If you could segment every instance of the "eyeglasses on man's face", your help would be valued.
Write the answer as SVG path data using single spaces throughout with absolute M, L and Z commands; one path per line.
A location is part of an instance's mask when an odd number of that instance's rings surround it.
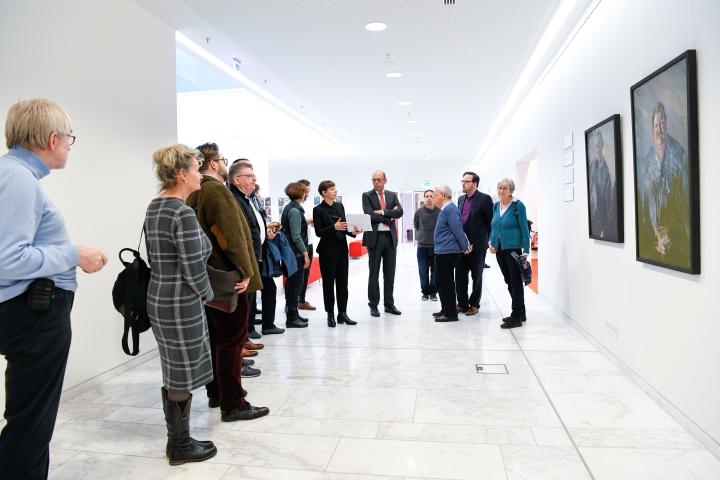
M 68 133 L 60 132 L 58 132 L 58 134 L 66 137 L 68 145 L 71 146 L 75 143 L 77 137 Z
M 468 180 L 462 179 L 459 181 L 462 183 L 475 183 L 472 180 Z
M 227 158 L 223 157 L 221 158 L 216 159 L 213 161 L 219 162 L 217 163 L 223 162 L 226 167 L 228 165 L 228 161 Z
M 256 175 L 252 174 L 241 174 L 237 176 L 246 177 L 250 179 L 255 180 L 257 179 Z

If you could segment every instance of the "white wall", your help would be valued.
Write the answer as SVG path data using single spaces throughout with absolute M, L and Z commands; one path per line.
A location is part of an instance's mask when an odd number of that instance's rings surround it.
M 720 120 L 718 116 L 720 73 L 720 3 L 716 0 L 603 0 L 549 75 L 516 115 L 484 158 L 482 172 L 496 178 L 514 174 L 515 162 L 537 148 L 540 191 L 539 217 L 543 225 L 540 248 L 542 295 L 556 305 L 710 436 L 720 441 L 720 362 L 717 352 L 720 341 L 720 326 L 715 300 L 720 290 L 720 260 L 716 246 L 720 233 L 713 192 L 720 175 L 717 153 L 720 149 Z M 696 49 L 698 66 L 702 275 L 688 275 L 640 263 L 635 260 L 632 127 L 629 87 L 687 49 Z M 588 239 L 583 130 L 616 112 L 622 117 L 625 244 L 619 245 Z M 563 136 L 574 132 L 575 175 L 575 202 L 562 202 Z M 606 328 L 605 321 L 617 327 L 617 338 Z
M 0 18 L 0 58 L 4 67 L 0 76 L 0 109 L 3 125 L 8 107 L 19 99 L 42 96 L 55 100 L 70 113 L 78 140 L 71 152 L 67 169 L 54 172 L 41 183 L 64 216 L 73 242 L 101 248 L 110 258 L 109 265 L 100 273 L 90 276 L 78 271 L 79 289 L 72 315 L 73 337 L 65 389 L 129 360 L 120 347 L 122 320 L 112 307 L 111 288 L 120 266 L 117 256 L 118 249 L 137 245 L 146 205 L 156 192 L 150 154 L 159 146 L 174 142 L 176 137 L 175 46 L 173 29 L 129 0 L 98 1 L 90 0 L 34 0 L 30 2 L 4 1 Z M 142 352 L 154 347 L 152 335 L 146 332 L 141 339 Z M 3 381 L 0 385 L 0 402 L 4 401 Z

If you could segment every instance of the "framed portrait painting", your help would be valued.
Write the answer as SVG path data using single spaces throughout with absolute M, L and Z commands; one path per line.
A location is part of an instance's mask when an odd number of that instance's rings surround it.
M 688 50 L 631 87 L 635 186 L 636 257 L 638 261 L 692 274 L 700 273 L 699 172 L 698 143 L 696 58 L 695 50 Z
M 585 141 L 587 177 L 589 238 L 618 243 L 624 242 L 622 152 L 620 134 L 620 115 L 615 114 L 585 131 Z

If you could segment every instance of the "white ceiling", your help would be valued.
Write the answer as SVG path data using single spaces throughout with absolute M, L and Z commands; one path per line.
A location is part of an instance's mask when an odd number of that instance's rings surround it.
M 470 163 L 561 0 L 456 0 L 453 6 L 439 0 L 136 0 L 224 60 L 241 59 L 243 73 L 362 154 L 360 160 L 413 162 L 425 154 L 436 160 Z M 590 2 L 579 0 L 554 46 L 555 51 Z M 369 21 L 382 21 L 388 25 L 387 31 L 372 33 L 362 28 Z M 386 79 L 384 73 L 394 69 L 404 73 L 401 79 Z M 396 67 L 382 66 L 387 54 Z M 410 108 L 396 105 L 399 100 L 412 101 Z M 413 125 L 405 123 L 408 118 L 418 121 Z M 420 134 L 421 144 L 411 135 Z

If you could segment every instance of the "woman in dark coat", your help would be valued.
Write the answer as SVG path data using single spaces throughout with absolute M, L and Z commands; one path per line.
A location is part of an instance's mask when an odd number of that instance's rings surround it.
M 334 313 L 335 297 L 334 288 L 337 294 L 338 313 L 337 323 L 349 325 L 358 324 L 349 318 L 347 314 L 349 257 L 346 236 L 354 237 L 363 231 L 359 228 L 355 228 L 352 233 L 347 230 L 347 223 L 343 205 L 334 201 L 337 195 L 335 183 L 327 179 L 319 184 L 318 191 L 323 198 L 322 202 L 313 209 L 313 224 L 316 234 L 320 239 L 317 249 L 322 279 L 324 304 L 327 315 L 327 322 L 329 327 L 336 327 L 336 322 Z
M 147 295 L 147 309 L 153 333 L 157 341 L 163 376 L 162 399 L 168 432 L 166 452 L 171 465 L 202 461 L 214 456 L 217 451 L 213 443 L 208 441 L 197 441 L 189 436 L 189 419 L 191 411 L 192 390 L 205 385 L 213 380 L 213 369 L 203 303 L 212 299 L 213 294 L 206 271 L 206 264 L 211 252 L 211 244 L 198 223 L 194 211 L 184 203 L 188 195 L 199 188 L 202 176 L 199 172 L 199 152 L 180 145 L 173 145 L 159 150 L 152 156 L 162 191 L 148 206 L 144 225 L 146 233 L 146 246 L 152 272 Z

